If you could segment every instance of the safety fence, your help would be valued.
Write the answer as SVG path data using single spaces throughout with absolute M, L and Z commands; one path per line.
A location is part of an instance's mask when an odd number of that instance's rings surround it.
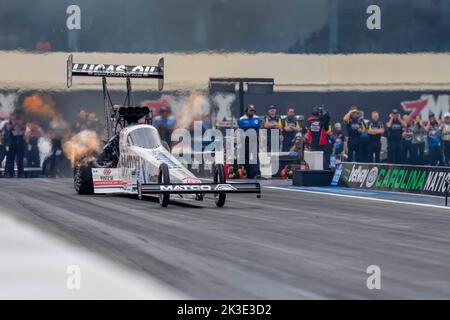
M 450 178 L 450 168 L 444 167 L 418 166 L 363 163 L 349 163 L 345 162 L 338 165 L 331 184 L 334 186 L 364 189 L 401 192 L 441 196 L 445 196 L 448 182 Z

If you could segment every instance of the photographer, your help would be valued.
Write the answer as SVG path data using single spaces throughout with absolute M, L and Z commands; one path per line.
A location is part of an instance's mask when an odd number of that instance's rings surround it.
M 403 133 L 404 128 L 406 127 L 406 123 L 402 120 L 399 113 L 397 109 L 393 109 L 389 116 L 389 120 L 386 124 L 387 131 L 388 145 L 388 162 L 392 164 L 396 164 L 400 163 L 401 159 L 401 144 Z

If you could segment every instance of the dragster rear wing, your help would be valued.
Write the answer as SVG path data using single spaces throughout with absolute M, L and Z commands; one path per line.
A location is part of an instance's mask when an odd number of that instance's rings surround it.
M 164 83 L 164 58 L 160 59 L 157 66 L 124 65 L 101 64 L 83 63 L 74 63 L 72 54 L 68 56 L 67 65 L 67 87 L 70 88 L 72 84 L 72 76 L 102 77 L 135 78 L 154 79 L 158 79 L 158 89 L 162 91 Z
M 168 194 L 200 194 L 223 193 L 256 193 L 259 199 L 261 192 L 261 188 L 259 183 L 201 183 L 197 184 L 176 183 L 172 184 L 141 184 L 141 190 L 143 194 Z

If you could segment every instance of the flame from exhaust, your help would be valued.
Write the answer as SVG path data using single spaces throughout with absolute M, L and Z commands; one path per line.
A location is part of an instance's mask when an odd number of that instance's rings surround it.
M 95 132 L 90 130 L 84 130 L 79 133 L 73 136 L 63 144 L 63 150 L 66 156 L 70 161 L 73 167 L 76 163 L 83 162 L 88 162 L 94 160 L 101 150 L 101 145 L 100 140 Z
M 24 110 L 25 112 L 37 117 L 42 118 L 55 118 L 56 112 L 54 109 L 54 105 L 55 105 L 53 100 L 50 96 L 36 93 L 35 93 L 30 96 L 25 97 L 23 104 Z

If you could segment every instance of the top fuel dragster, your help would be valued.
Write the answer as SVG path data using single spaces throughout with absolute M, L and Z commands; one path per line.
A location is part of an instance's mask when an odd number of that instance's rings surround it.
M 136 194 L 141 200 L 144 194 L 157 194 L 162 208 L 167 206 L 171 196 L 179 198 L 193 198 L 201 201 L 206 194 L 212 194 L 216 205 L 221 208 L 225 203 L 227 193 L 256 193 L 260 198 L 261 189 L 259 183 L 227 183 L 223 164 L 215 163 L 213 171 L 212 183 L 204 183 L 185 167 L 162 143 L 157 129 L 151 125 L 152 118 L 151 111 L 148 107 L 132 106 L 131 78 L 158 79 L 158 88 L 162 91 L 164 78 L 164 58 L 160 59 L 158 66 L 141 66 L 75 63 L 71 54 L 67 61 L 67 86 L 71 88 L 73 76 L 79 76 L 102 77 L 105 118 L 105 139 L 106 143 L 100 155 L 95 159 L 79 159 L 74 168 L 74 185 L 77 192 L 83 194 L 102 193 L 119 193 Z M 112 103 L 107 86 L 107 77 L 118 77 L 126 79 L 126 85 L 127 91 L 124 105 L 118 106 Z

